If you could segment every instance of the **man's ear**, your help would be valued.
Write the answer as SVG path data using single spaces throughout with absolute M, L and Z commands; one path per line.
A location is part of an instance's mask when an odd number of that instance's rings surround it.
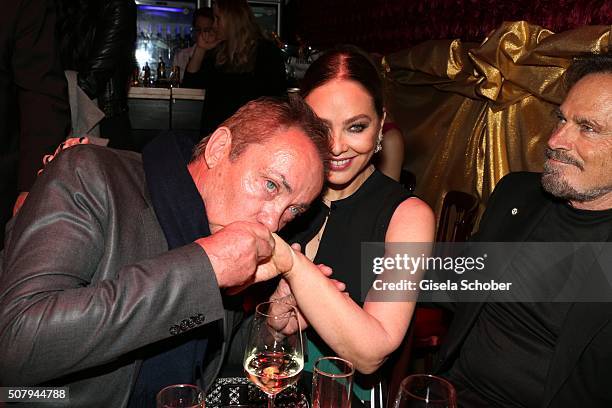
M 220 127 L 213 132 L 210 136 L 204 152 L 204 158 L 208 167 L 209 168 L 213 168 L 226 157 L 230 155 L 232 138 L 231 131 L 226 127 Z

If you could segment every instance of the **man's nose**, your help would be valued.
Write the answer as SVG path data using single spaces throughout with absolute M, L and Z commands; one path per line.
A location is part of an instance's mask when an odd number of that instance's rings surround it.
M 273 209 L 264 209 L 258 214 L 257 221 L 265 226 L 272 232 L 277 232 L 280 227 L 280 222 L 282 214 L 279 210 Z
M 552 149 L 565 150 L 570 150 L 573 138 L 573 132 L 572 125 L 568 122 L 557 125 L 553 131 L 547 142 L 548 146 Z

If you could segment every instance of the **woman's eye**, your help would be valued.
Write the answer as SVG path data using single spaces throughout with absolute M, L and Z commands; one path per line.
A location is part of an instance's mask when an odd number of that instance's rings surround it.
M 349 127 L 349 131 L 350 131 L 354 133 L 359 133 L 366 129 L 368 125 L 364 124 L 354 124 Z
M 275 192 L 277 189 L 277 184 L 270 180 L 266 180 L 266 189 L 270 192 Z

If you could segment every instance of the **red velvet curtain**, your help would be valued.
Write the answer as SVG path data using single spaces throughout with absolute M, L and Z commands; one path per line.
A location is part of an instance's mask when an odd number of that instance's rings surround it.
M 498 28 L 504 21 L 524 20 L 556 32 L 560 32 L 586 25 L 612 25 L 612 0 L 395 0 L 291 0 L 287 6 L 289 19 L 286 23 L 286 39 L 294 44 L 296 34 L 313 47 L 324 48 L 340 43 L 352 43 L 372 52 L 387 53 L 402 50 L 431 39 L 450 39 L 459 38 L 465 41 L 481 42 L 491 30 Z

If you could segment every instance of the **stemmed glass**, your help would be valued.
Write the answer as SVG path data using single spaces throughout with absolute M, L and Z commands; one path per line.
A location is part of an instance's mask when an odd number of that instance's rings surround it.
M 402 380 L 393 408 L 456 408 L 456 393 L 452 384 L 444 379 L 436 376 L 424 374 L 416 374 L 409 376 Z
M 156 408 L 203 408 L 205 407 L 203 391 L 197 386 L 189 384 L 174 384 L 166 387 L 159 392 L 156 397 Z
M 297 381 L 304 364 L 302 339 L 296 307 L 280 301 L 269 301 L 257 305 L 244 357 L 243 365 L 248 379 L 268 395 L 268 408 L 274 408 L 274 399 L 277 394 Z

